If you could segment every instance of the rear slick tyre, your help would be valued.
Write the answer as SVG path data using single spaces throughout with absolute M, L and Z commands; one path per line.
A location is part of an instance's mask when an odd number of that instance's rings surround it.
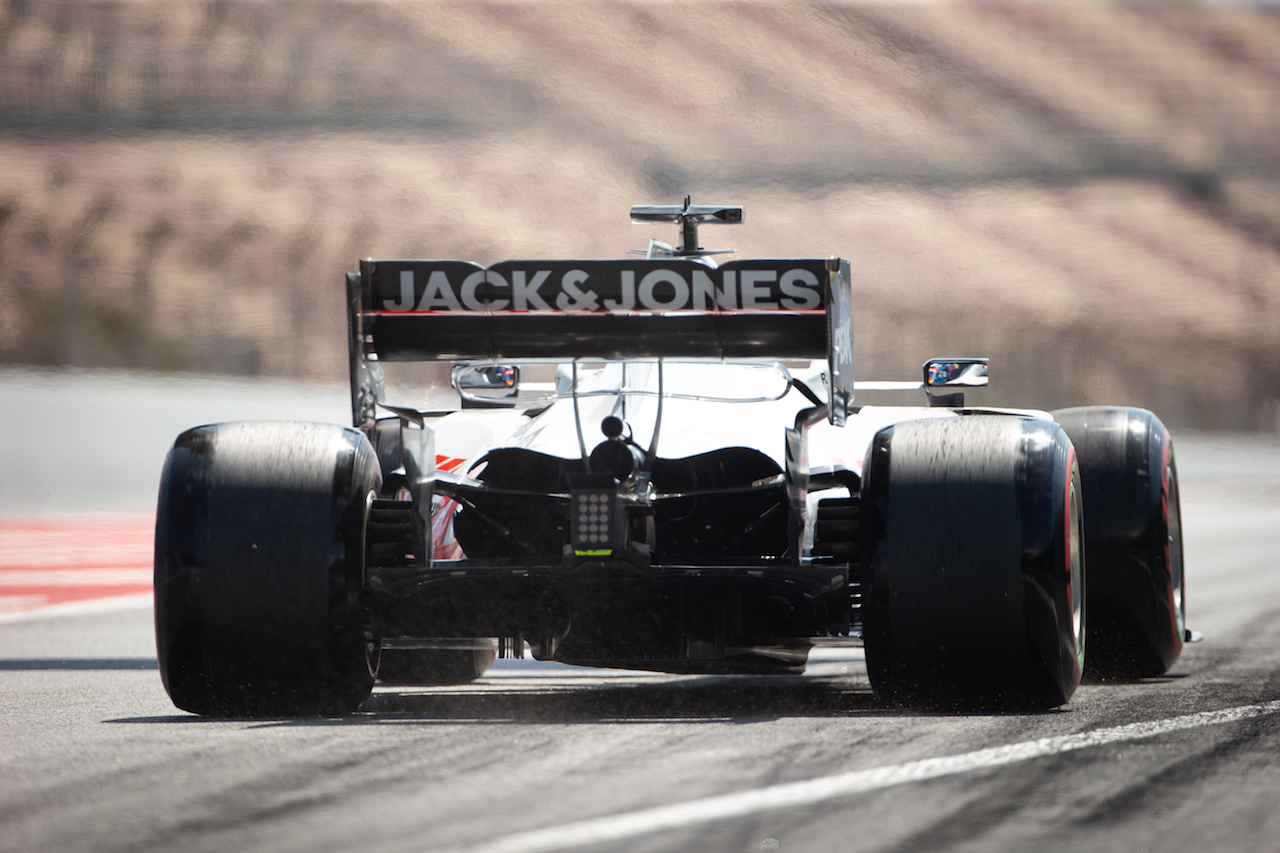
M 364 586 L 364 532 L 369 503 L 382 481 L 374 449 L 358 430 L 332 425 L 284 422 L 243 422 L 198 427 L 180 435 L 164 463 L 157 514 L 154 586 L 158 664 L 165 687 L 176 706 L 198 714 L 224 716 L 308 716 L 356 711 L 372 689 L 380 644 L 372 632 Z
M 872 688 L 883 701 L 919 707 L 1039 709 L 1061 705 L 1070 699 L 1082 676 L 1084 644 L 1082 519 L 1079 480 L 1071 442 L 1057 424 L 1037 418 L 971 416 L 902 422 L 875 435 L 865 463 L 861 502 L 864 581 L 864 645 Z
M 1124 681 L 1163 675 L 1179 658 L 1185 637 L 1185 581 L 1176 462 L 1172 437 L 1154 413 L 1136 408 L 1091 407 L 1054 411 L 1054 415 L 1076 446 L 1081 468 L 1085 510 L 1085 551 L 1090 573 L 1087 604 L 1089 644 L 1086 678 L 1092 681 Z

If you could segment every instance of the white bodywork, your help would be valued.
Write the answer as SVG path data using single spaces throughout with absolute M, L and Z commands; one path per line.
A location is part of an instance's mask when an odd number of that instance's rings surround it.
M 649 446 L 658 412 L 656 375 L 649 375 L 630 386 L 645 391 L 634 395 L 607 394 L 608 388 L 618 388 L 617 364 L 582 374 L 577 409 L 571 396 L 560 396 L 533 418 L 518 409 L 465 409 L 433 422 L 438 460 L 477 460 L 494 447 L 518 447 L 565 459 L 578 459 L 604 439 L 599 426 L 608 415 L 619 415 L 634 429 L 633 440 L 644 449 Z M 785 464 L 784 430 L 794 425 L 796 413 L 812 404 L 794 388 L 777 399 L 736 402 L 728 398 L 749 398 L 761 392 L 751 383 L 760 377 L 743 371 L 746 364 L 665 364 L 661 428 L 659 433 L 658 456 L 675 460 L 730 446 L 750 447 L 764 453 L 784 468 Z M 845 469 L 861 474 L 865 452 L 875 434 L 884 427 L 907 420 L 957 417 L 957 409 L 904 406 L 864 406 L 840 428 L 824 420 L 809 429 L 809 461 L 811 468 Z M 1001 409 L 1004 414 L 1053 419 L 1044 411 Z M 698 392 L 720 399 L 688 399 L 670 396 Z M 582 444 L 579 443 L 577 421 L 582 424 Z M 562 390 L 568 394 L 568 383 L 561 382 Z

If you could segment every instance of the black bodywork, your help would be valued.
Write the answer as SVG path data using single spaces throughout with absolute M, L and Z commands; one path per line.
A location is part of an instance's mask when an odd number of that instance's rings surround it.
M 686 459 L 656 460 L 652 481 L 659 495 L 649 502 L 622 507 L 628 546 L 607 557 L 578 556 L 570 551 L 570 497 L 583 478 L 581 460 L 565 460 L 514 447 L 488 453 L 479 487 L 440 487 L 462 506 L 454 518 L 454 533 L 468 557 L 425 565 L 406 553 L 397 560 L 370 561 L 372 601 L 385 639 L 509 637 L 517 649 L 527 640 L 536 657 L 574 663 L 688 672 L 788 671 L 803 665 L 812 638 L 850 635 L 850 576 L 848 563 L 800 561 L 789 541 L 791 514 L 785 478 L 773 460 L 749 448 L 728 448 Z M 410 502 L 396 502 L 407 532 L 414 513 Z

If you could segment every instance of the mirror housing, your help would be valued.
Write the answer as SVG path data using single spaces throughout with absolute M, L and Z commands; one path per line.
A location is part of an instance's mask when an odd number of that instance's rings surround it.
M 451 383 L 461 396 L 464 408 L 469 406 L 500 407 L 514 406 L 519 389 L 519 370 L 518 366 L 493 364 L 483 365 L 465 364 L 454 366 L 451 376 Z
M 964 391 L 941 394 L 936 394 L 934 389 L 945 388 L 961 388 L 984 387 L 988 385 L 988 358 L 935 358 L 925 362 L 923 366 L 923 375 L 924 385 L 931 407 L 964 407 Z

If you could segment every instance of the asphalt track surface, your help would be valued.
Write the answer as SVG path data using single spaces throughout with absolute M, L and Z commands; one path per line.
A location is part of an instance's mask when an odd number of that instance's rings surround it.
M 1176 435 L 1183 485 L 1190 625 L 1205 633 L 1165 678 L 1132 684 L 1084 685 L 1066 707 L 1039 714 L 931 714 L 888 709 L 873 699 L 858 651 L 818 654 L 804 676 L 791 678 L 678 677 L 503 661 L 473 686 L 438 689 L 377 688 L 361 714 L 337 719 L 213 720 L 188 715 L 169 704 L 156 670 L 149 603 L 137 594 L 14 610 L 0 617 L 0 851 L 445 851 L 965 851 L 1275 851 L 1280 849 L 1280 581 L 1272 544 L 1280 533 L 1280 442 Z M 71 500 L 39 517 L 80 530 Z M 129 524 L 146 510 L 122 497 Z M 160 464 L 145 453 L 133 465 L 141 471 Z M 100 495 L 86 494 L 87 509 L 101 510 Z M 13 524 L 13 503 L 0 503 Z

